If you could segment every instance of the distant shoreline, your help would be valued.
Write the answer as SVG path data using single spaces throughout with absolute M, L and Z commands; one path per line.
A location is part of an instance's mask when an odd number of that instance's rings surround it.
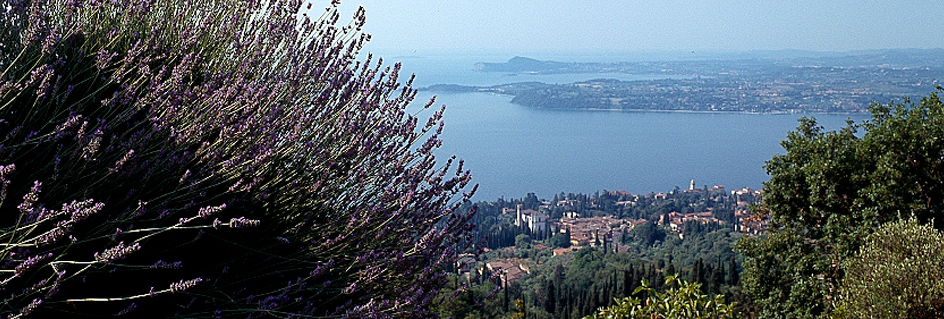
M 858 115 L 869 116 L 870 112 L 813 112 L 809 111 L 795 112 L 780 111 L 778 112 L 762 112 L 740 111 L 733 111 L 715 110 L 711 111 L 693 110 L 670 110 L 648 109 L 618 109 L 596 108 L 559 108 L 531 106 L 512 103 L 510 100 L 509 103 L 517 106 L 536 109 L 545 110 L 574 111 L 601 112 L 624 112 L 647 113 L 680 113 L 703 114 L 733 114 L 756 115 Z M 513 95 L 505 93 L 500 93 L 492 91 L 441 91 L 436 93 L 457 94 L 484 94 L 508 97 Z M 437 91 L 429 90 L 424 87 L 422 91 L 436 92 Z
M 546 83 L 539 80 L 490 85 L 435 84 L 419 89 L 437 92 L 490 92 L 513 96 L 511 104 L 544 109 L 568 109 L 643 112 L 779 114 L 868 114 L 872 103 L 903 103 L 906 98 L 917 100 L 944 82 L 944 50 L 911 51 L 901 50 L 882 54 L 814 58 L 647 62 L 583 63 L 540 60 L 518 56 L 502 63 L 478 62 L 473 69 L 482 72 L 512 72 L 516 74 L 621 74 L 645 76 L 664 76 L 668 78 L 628 80 L 601 78 L 565 83 Z
M 580 111 L 592 111 L 597 112 L 601 111 L 622 112 L 651 113 L 680 113 L 703 114 L 734 114 L 757 115 L 838 115 L 868 115 L 868 112 L 788 112 L 784 111 L 772 112 L 729 111 L 717 110 L 713 111 L 691 110 L 669 110 L 647 109 L 615 109 L 593 108 L 570 109 L 560 108 L 550 108 L 529 106 L 514 104 L 519 106 L 547 110 Z

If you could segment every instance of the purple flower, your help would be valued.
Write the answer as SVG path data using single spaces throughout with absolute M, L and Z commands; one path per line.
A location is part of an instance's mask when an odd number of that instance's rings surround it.
M 33 210 L 33 206 L 38 200 L 38 196 L 41 190 L 42 183 L 38 181 L 34 181 L 34 185 L 31 187 L 30 192 L 23 196 L 23 202 L 17 206 L 21 213 L 26 214 L 30 214 Z
M 0 176 L 7 176 L 11 174 L 15 171 L 16 168 L 15 164 L 11 164 L 4 166 L 0 166 Z
M 150 266 L 149 268 L 154 269 L 180 269 L 182 266 L 182 261 L 179 261 L 171 263 L 166 262 L 162 260 L 160 260 Z
M 72 222 L 78 222 L 88 218 L 88 217 L 97 213 L 104 207 L 104 203 L 96 203 L 91 199 L 81 201 L 73 201 L 68 204 L 63 204 L 61 211 L 62 213 L 69 214 Z
M 48 253 L 44 255 L 38 255 L 30 257 L 24 261 L 20 264 L 16 266 L 15 271 L 15 276 L 21 276 L 27 271 L 35 266 L 40 262 L 44 260 L 52 257 L 52 253 Z
M 60 222 L 53 229 L 42 235 L 37 239 L 37 245 L 42 246 L 53 244 L 57 242 L 67 235 L 71 232 L 71 223 Z
M 116 162 L 112 171 L 116 171 L 120 170 L 123 165 L 134 156 L 134 151 L 135 150 L 131 149 L 121 158 L 117 161 Z
M 21 318 L 26 316 L 30 314 L 38 308 L 42 304 L 43 300 L 38 298 L 33 300 L 30 304 L 21 309 L 19 315 L 15 316 L 12 317 L 17 318 Z
M 94 256 L 95 261 L 103 263 L 110 263 L 116 260 L 122 259 L 126 257 L 130 254 L 136 251 L 140 250 L 140 243 L 133 243 L 132 245 L 126 246 L 124 242 L 120 242 L 117 246 L 107 249 L 100 253 L 95 253 Z
M 240 217 L 236 218 L 232 218 L 229 222 L 229 226 L 232 228 L 238 228 L 236 229 L 243 228 L 254 227 L 258 226 L 261 222 L 260 220 L 251 220 L 244 217 Z
M 202 277 L 189 280 L 183 280 L 171 284 L 169 289 L 171 293 L 177 293 L 182 292 L 195 286 L 203 281 Z
M 217 206 L 209 206 L 200 208 L 197 215 L 203 218 L 206 218 L 223 210 L 227 207 L 225 203 L 224 204 Z
M 370 56 L 364 61 L 355 61 L 370 35 L 357 33 L 367 19 L 361 7 L 347 26 L 337 26 L 339 1 L 334 1 L 319 21 L 306 21 L 297 15 L 305 4 L 298 0 L 270 4 L 252 0 L 237 8 L 196 3 L 182 10 L 171 3 L 145 0 L 67 1 L 60 10 L 41 10 L 52 2 L 40 0 L 19 11 L 17 1 L 1 11 L 24 22 L 13 27 L 31 57 L 47 57 L 10 68 L 12 73 L 0 81 L 0 98 L 19 96 L 28 107 L 11 109 L 9 118 L 19 122 L 0 124 L 11 143 L 0 144 L 0 159 L 28 158 L 17 179 L 46 182 L 43 198 L 63 205 L 60 211 L 45 209 L 39 200 L 40 190 L 38 183 L 18 208 L 48 221 L 35 243 L 54 255 L 66 247 L 79 254 L 92 254 L 97 265 L 59 281 L 107 280 L 111 273 L 138 272 L 126 278 L 145 278 L 161 269 L 178 269 L 188 278 L 225 268 L 236 280 L 213 282 L 221 293 L 232 293 L 232 299 L 216 299 L 216 295 L 172 296 L 161 291 L 182 292 L 203 281 L 199 278 L 174 282 L 169 290 L 151 291 L 154 298 L 193 299 L 187 308 L 173 308 L 183 316 L 216 312 L 234 316 L 272 308 L 288 316 L 425 317 L 425 309 L 445 282 L 443 268 L 469 247 L 471 213 L 459 213 L 459 205 L 471 195 L 461 191 L 472 177 L 451 161 L 439 166 L 433 153 L 442 144 L 442 110 L 431 109 L 427 122 L 405 111 L 416 95 L 411 79 L 400 84 L 400 65 L 387 66 Z M 258 264 L 189 262 L 185 269 L 175 256 L 201 256 L 195 249 L 221 242 L 212 240 L 186 246 L 192 235 L 212 237 L 236 244 L 231 260 L 247 260 Z M 141 268 L 115 264 L 140 249 L 139 241 L 163 259 Z M 19 265 L 22 274 L 48 269 L 36 255 Z M 13 176 L 13 166 L 0 166 L 0 198 L 4 195 Z M 101 248 L 115 229 L 123 230 L 119 237 L 134 244 Z M 272 290 L 267 284 L 297 277 L 286 289 Z M 92 25 L 80 19 L 79 15 L 110 17 Z M 130 312 L 136 305 L 121 304 L 105 308 Z M 22 296 L 10 304 L 26 305 L 34 296 Z M 221 218 L 223 209 L 236 210 L 236 218 Z M 102 225 L 77 224 L 92 218 L 101 219 Z M 137 21 L 154 27 L 126 29 L 124 25 L 141 26 Z M 46 303 L 43 307 L 69 307 L 63 303 Z M 264 222 L 265 228 L 243 231 Z M 247 308 L 242 299 L 254 294 Z M 161 214 L 145 214 L 145 206 Z M 385 281 L 391 274 L 398 274 L 398 280 Z M 334 298 L 341 291 L 347 298 Z
M 122 316 L 130 313 L 134 311 L 137 307 L 136 303 L 131 303 L 129 306 L 122 310 L 116 315 L 118 316 Z

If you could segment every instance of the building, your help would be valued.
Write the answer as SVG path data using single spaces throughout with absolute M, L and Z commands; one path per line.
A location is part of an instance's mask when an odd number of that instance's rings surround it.
M 732 190 L 731 195 L 735 198 L 736 202 L 742 202 L 749 203 L 758 201 L 761 194 L 761 190 L 754 190 L 746 187 L 740 190 Z
M 492 273 L 498 273 L 500 277 L 500 285 L 504 287 L 521 279 L 527 275 L 529 268 L 519 263 L 507 261 L 498 261 L 494 262 L 490 262 L 486 263 L 487 270 Z
M 547 215 L 542 212 L 528 209 L 524 210 L 521 209 L 520 203 L 517 207 L 517 211 L 515 223 L 515 226 L 525 226 L 534 234 L 544 234 L 547 230 Z
M 467 254 L 461 254 L 456 262 L 456 267 L 458 274 L 462 274 L 470 272 L 472 268 L 476 262 L 475 256 L 472 254 L 465 253 Z

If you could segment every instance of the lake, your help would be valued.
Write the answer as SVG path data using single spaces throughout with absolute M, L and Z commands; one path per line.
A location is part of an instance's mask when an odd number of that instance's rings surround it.
M 534 192 L 539 198 L 550 198 L 559 193 L 589 193 L 606 190 L 623 190 L 635 193 L 672 191 L 676 186 L 686 189 L 693 178 L 697 187 L 723 185 L 729 190 L 747 187 L 758 189 L 769 178 L 762 165 L 774 155 L 784 153 L 780 143 L 803 115 L 770 115 L 727 113 L 680 113 L 559 110 L 522 107 L 510 103 L 511 96 L 483 93 L 445 93 L 421 91 L 413 105 L 420 106 L 431 96 L 437 95 L 437 105 L 447 105 L 442 148 L 437 152 L 441 162 L 453 154 L 464 160 L 479 188 L 474 199 L 492 201 L 499 197 L 518 198 Z M 628 80 L 653 78 L 639 75 L 611 74 L 518 75 L 477 72 L 471 69 L 474 62 L 503 62 L 512 56 L 427 56 L 394 59 L 405 63 L 402 74 L 417 73 L 416 88 L 439 83 L 473 85 L 489 85 L 527 81 L 566 83 L 601 78 Z M 810 114 L 826 129 L 841 128 L 849 118 L 861 123 L 868 115 Z

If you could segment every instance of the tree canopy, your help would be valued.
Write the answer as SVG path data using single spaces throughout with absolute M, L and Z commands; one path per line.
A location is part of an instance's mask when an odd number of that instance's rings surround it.
M 851 123 L 836 131 L 824 132 L 814 119 L 804 118 L 797 129 L 782 142 L 786 154 L 776 156 L 766 163 L 766 168 L 771 177 L 765 184 L 763 201 L 756 211 L 760 218 L 768 219 L 767 234 L 757 238 L 745 238 L 738 243 L 738 251 L 746 256 L 742 278 L 745 290 L 760 308 L 760 316 L 766 318 L 811 318 L 825 316 L 835 308 L 840 284 L 845 272 L 843 264 L 859 251 L 868 235 L 876 231 L 883 223 L 912 216 L 923 223 L 941 217 L 944 200 L 944 108 L 938 95 L 942 90 L 938 90 L 916 103 L 906 100 L 902 103 L 874 104 L 870 107 L 872 118 L 860 124 Z

